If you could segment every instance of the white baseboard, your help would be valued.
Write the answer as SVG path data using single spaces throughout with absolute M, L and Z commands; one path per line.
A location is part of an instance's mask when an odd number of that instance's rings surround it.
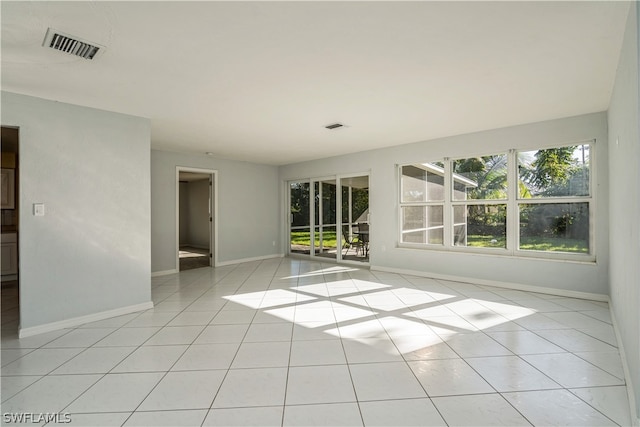
M 636 427 L 640 426 L 640 419 L 637 415 L 637 411 L 635 395 L 635 391 L 633 385 L 640 386 L 640 379 L 636 379 L 636 382 L 632 382 L 630 372 L 622 338 L 619 331 L 618 323 L 613 310 L 610 305 L 610 314 L 612 319 L 614 332 L 615 333 L 624 373 L 630 409 L 630 417 L 634 426 Z
M 106 311 L 45 324 L 27 328 L 19 328 L 19 338 L 22 338 L 35 335 L 58 330 L 68 328 L 72 328 L 83 324 L 102 320 L 153 308 L 154 306 L 153 302 L 149 300 L 149 302 L 128 306 Z
M 263 256 L 247 258 L 228 261 L 221 261 L 216 263 L 216 267 L 222 266 L 238 264 L 247 262 L 258 261 L 277 258 L 283 258 L 285 254 L 275 254 Z
M 516 283 L 482 279 L 462 276 L 446 275 L 428 272 L 393 268 L 376 266 L 369 267 L 373 271 L 391 272 L 394 273 L 411 275 L 421 277 L 469 283 L 479 285 L 490 286 L 538 293 L 590 300 L 604 302 L 608 302 L 610 298 L 606 295 L 576 291 L 542 287 Z
M 274 254 L 270 255 L 240 259 L 225 261 L 220 261 L 216 263 L 216 267 L 239 264 L 241 263 L 271 259 L 278 258 L 283 258 L 285 254 Z M 167 275 L 176 274 L 180 272 L 176 269 L 167 270 L 154 272 L 151 273 L 151 277 L 155 277 Z
M 172 270 L 168 270 L 153 272 L 151 273 L 151 277 L 155 277 L 173 274 L 177 274 L 179 270 L 175 269 L 170 269 Z

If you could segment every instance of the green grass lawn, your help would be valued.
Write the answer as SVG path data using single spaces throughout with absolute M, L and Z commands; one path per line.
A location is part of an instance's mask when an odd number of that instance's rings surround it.
M 520 246 L 520 250 L 546 251 L 574 253 L 589 253 L 588 243 L 584 240 L 563 238 L 543 237 L 521 237 Z M 506 244 L 504 236 L 497 236 L 469 235 L 467 238 L 467 246 L 472 247 L 505 248 Z M 310 246 L 310 232 L 291 232 L 291 245 Z M 336 232 L 332 231 L 327 231 L 323 233 L 323 248 L 335 248 L 337 244 Z M 320 236 L 318 232 L 315 235 L 315 246 L 320 247 Z
M 467 235 L 467 246 L 474 247 L 482 247 L 501 248 L 505 248 L 506 246 L 505 240 L 504 236 L 494 237 L 496 236 L 472 235 Z
M 291 244 L 293 245 L 310 246 L 310 232 L 291 231 Z M 337 243 L 336 231 L 324 231 L 323 234 L 323 248 L 335 248 Z M 315 232 L 315 247 L 319 247 L 320 243 L 320 234 Z
M 521 237 L 520 242 L 520 250 L 546 251 L 576 253 L 589 253 L 588 243 L 584 240 L 563 238 L 543 237 Z M 467 238 L 467 245 L 471 247 L 481 247 L 506 248 L 505 237 L 500 237 L 476 235 L 469 235 Z
M 548 251 L 575 253 L 589 253 L 588 241 L 576 239 L 545 237 L 520 237 L 520 249 L 525 250 Z

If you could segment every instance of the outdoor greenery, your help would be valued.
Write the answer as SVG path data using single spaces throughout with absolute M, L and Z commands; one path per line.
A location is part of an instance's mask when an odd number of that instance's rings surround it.
M 310 183 L 291 183 L 291 212 L 293 216 L 292 227 L 309 226 L 310 216 Z M 320 185 L 322 185 L 322 202 L 323 207 L 322 218 L 323 224 L 336 224 L 336 184 L 321 182 L 315 182 L 313 191 L 315 199 L 316 213 L 315 211 L 316 224 L 319 224 Z M 369 204 L 369 194 L 368 189 L 352 188 L 352 218 L 355 222 L 368 208 Z M 343 222 L 348 222 L 348 187 L 342 186 L 342 210 Z
M 585 196 L 589 194 L 588 145 L 581 145 L 518 153 L 518 194 L 522 201 L 519 205 L 520 225 L 520 249 L 527 250 L 556 251 L 578 253 L 588 253 L 589 229 L 589 216 L 588 203 L 550 203 L 538 204 L 526 203 L 526 199 L 557 197 Z M 466 200 L 494 200 L 507 198 L 507 155 L 497 155 L 458 160 L 453 162 L 453 172 L 477 183 L 476 187 L 470 186 L 466 187 Z M 467 210 L 467 245 L 477 247 L 505 247 L 505 232 L 506 212 L 501 205 L 486 204 L 459 206 Z
M 315 211 L 314 216 L 316 225 L 320 224 L 320 218 L 323 224 L 322 243 L 322 248 L 336 248 L 338 243 L 335 229 L 337 212 L 336 203 L 336 194 L 337 188 L 335 184 L 328 182 L 315 182 L 313 189 Z M 292 227 L 310 227 L 310 184 L 294 182 L 290 185 L 291 201 Z M 354 222 L 368 209 L 369 199 L 369 193 L 367 188 L 351 188 L 351 217 Z M 310 232 L 291 229 L 291 245 L 311 247 Z M 349 220 L 349 187 L 342 186 L 342 209 L 343 223 Z M 320 233 L 316 231 L 315 236 L 315 248 L 320 247 Z M 322 192 L 322 200 L 319 199 Z M 319 211 L 322 204 L 322 212 Z
M 572 253 L 588 253 L 589 248 L 586 241 L 581 239 L 556 238 L 550 237 L 533 237 L 529 236 L 527 237 L 521 237 L 520 244 L 520 249 L 526 250 L 547 251 L 567 252 Z
M 474 247 L 482 247 L 505 248 L 506 246 L 506 240 L 504 236 L 497 236 L 497 239 L 493 236 L 479 235 L 468 235 L 467 240 L 467 246 Z
M 453 172 L 477 182 L 477 187 L 467 187 L 467 199 L 507 199 L 507 157 L 504 153 L 500 155 L 488 156 L 458 160 L 453 162 Z
M 576 239 L 555 238 L 541 237 L 521 237 L 520 244 L 520 249 L 524 250 L 547 251 L 551 251 L 575 253 L 588 253 L 588 248 L 584 240 Z M 467 245 L 471 247 L 480 247 L 503 248 L 507 245 L 504 236 L 496 238 L 494 236 L 472 235 L 468 235 Z
M 311 245 L 310 232 L 306 231 L 291 231 L 291 245 L 310 246 Z M 337 241 L 336 232 L 334 231 L 324 231 L 323 234 L 323 248 L 336 248 Z M 319 247 L 320 243 L 320 233 L 315 233 L 315 247 Z
M 520 207 L 520 217 L 521 249 L 589 253 L 589 214 L 588 203 L 523 204 Z M 518 167 L 520 180 L 526 184 L 528 191 L 519 195 L 522 199 L 541 197 L 563 197 L 584 196 L 589 194 L 588 145 L 581 145 L 535 151 L 532 162 L 527 161 L 525 153 L 520 157 Z
M 589 197 L 589 144 L 555 148 L 517 152 L 517 205 L 519 220 L 520 249 L 527 250 L 578 253 L 589 253 L 589 201 L 583 197 Z M 451 163 L 453 175 L 453 244 L 474 247 L 506 248 L 507 206 L 515 201 L 508 200 L 508 154 L 457 159 Z M 306 247 L 311 245 L 309 229 L 323 229 L 323 234 L 315 232 L 315 247 L 337 248 L 336 226 L 351 221 L 355 222 L 367 211 L 369 204 L 369 189 L 338 187 L 332 181 L 307 183 L 292 183 L 290 188 L 292 221 L 291 244 Z M 444 186 L 443 163 L 428 165 L 408 165 L 403 167 L 403 202 L 408 204 L 402 207 L 403 230 L 417 230 L 403 235 L 403 242 L 427 242 L 438 245 L 438 236 L 442 237 Z M 336 196 L 339 190 L 342 201 L 342 218 L 337 218 Z M 311 196 L 316 211 L 310 215 Z M 316 224 L 309 224 L 312 215 Z

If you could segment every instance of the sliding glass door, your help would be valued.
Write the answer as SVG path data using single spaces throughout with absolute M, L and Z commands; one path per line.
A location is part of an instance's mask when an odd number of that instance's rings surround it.
M 310 207 L 310 182 L 289 182 L 290 208 L 290 246 L 289 251 L 293 254 L 311 254 L 311 238 L 310 216 L 311 212 Z
M 359 175 L 292 181 L 288 183 L 290 219 L 289 234 L 289 254 L 301 254 L 350 262 L 369 262 L 370 226 L 369 203 L 369 175 Z
M 369 176 L 363 175 L 364 176 L 345 177 L 340 179 L 341 191 L 341 215 L 342 221 L 341 226 L 343 246 L 341 254 L 341 259 L 347 261 L 369 262 L 369 240 L 370 226 L 369 203 Z
M 315 234 L 314 243 L 314 254 L 321 257 L 337 259 L 337 237 L 336 218 L 337 212 L 336 208 L 337 194 L 336 179 L 326 179 L 324 180 L 314 181 L 314 202 L 315 206 L 314 213 L 314 230 Z

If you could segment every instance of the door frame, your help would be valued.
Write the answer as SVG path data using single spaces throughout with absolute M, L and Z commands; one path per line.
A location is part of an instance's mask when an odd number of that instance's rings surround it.
M 336 184 L 340 188 L 337 192 L 337 213 L 341 216 L 336 220 L 339 220 L 338 230 L 339 230 L 338 238 L 341 243 L 342 240 L 342 180 L 350 178 L 362 177 L 366 176 L 368 181 L 369 188 L 368 205 L 368 223 L 371 224 L 371 193 L 370 189 L 371 185 L 371 171 L 357 173 L 339 174 L 336 175 Z M 342 257 L 342 251 L 340 251 L 339 258 L 339 262 L 341 263 L 358 266 L 370 266 L 370 258 L 366 261 L 356 261 L 344 259 Z
M 179 188 L 180 184 L 179 180 L 180 176 L 180 172 L 203 173 L 209 175 L 210 182 L 209 191 L 210 206 L 209 207 L 211 214 L 209 238 L 210 266 L 215 268 L 218 264 L 218 174 L 218 170 L 189 167 L 176 166 L 175 185 L 175 217 L 176 221 L 175 226 L 175 270 L 180 273 L 179 257 L 180 235 L 180 205 L 179 196 L 180 192 Z
M 322 236 L 324 232 L 323 211 L 322 185 L 324 181 L 336 180 L 336 238 L 339 239 L 337 227 L 337 217 L 340 207 L 338 206 L 339 198 L 337 191 L 337 179 L 335 175 L 330 175 L 328 176 L 310 178 L 310 208 L 310 241 L 311 245 L 310 255 L 312 258 L 332 260 L 338 261 L 338 253 L 340 245 L 337 244 L 336 257 L 324 257 L 316 254 L 315 237 L 316 239 L 316 226 L 319 230 L 320 237 L 318 238 L 320 245 L 320 250 L 322 250 L 323 244 Z M 319 218 L 316 218 L 316 203 L 315 184 L 319 183 L 318 214 Z
M 309 255 L 291 252 L 291 225 L 292 221 L 291 206 L 291 183 L 305 183 L 309 184 L 309 190 L 312 191 L 312 180 L 309 178 L 304 178 L 302 179 L 298 179 L 284 180 L 283 184 L 285 189 L 284 192 L 285 196 L 284 199 L 285 207 L 283 211 L 285 213 L 284 218 L 284 224 L 283 229 L 285 233 L 284 242 L 286 247 L 284 252 L 286 256 L 298 257 L 302 257 L 306 258 L 311 256 L 311 254 L 314 250 L 314 243 L 311 239 L 310 246 L 310 251 Z M 313 224 L 309 223 L 309 227 L 310 239 L 312 235 Z M 310 219 L 312 214 L 311 209 L 312 200 L 309 200 L 309 205 Z
M 336 234 L 339 242 L 342 238 L 342 196 L 341 188 L 343 179 L 366 176 L 371 186 L 371 170 L 365 172 L 338 174 L 325 176 L 285 179 L 283 183 L 285 190 L 284 205 L 284 242 L 286 246 L 285 253 L 288 256 L 299 257 L 314 260 L 334 262 L 366 267 L 370 265 L 370 260 L 366 261 L 356 261 L 346 260 L 342 258 L 342 252 L 339 247 L 336 258 L 323 257 L 315 255 L 315 208 L 314 183 L 326 180 L 335 180 L 338 188 L 336 192 Z M 294 253 L 291 252 L 290 238 L 291 224 L 290 220 L 291 216 L 291 197 L 290 186 L 291 182 L 309 183 L 310 198 L 309 199 L 310 204 L 309 208 L 310 216 L 310 241 L 311 243 L 309 255 Z M 371 221 L 371 193 L 369 190 L 369 224 Z

